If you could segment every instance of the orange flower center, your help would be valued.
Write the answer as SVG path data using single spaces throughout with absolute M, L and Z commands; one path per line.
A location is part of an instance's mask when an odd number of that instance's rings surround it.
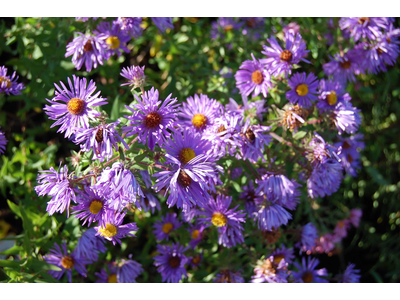
M 169 233 L 173 228 L 173 224 L 171 223 L 167 223 L 163 225 L 162 230 L 164 233 L 169 234 Z
M 70 99 L 67 105 L 67 108 L 70 113 L 74 115 L 79 115 L 84 111 L 85 107 L 85 102 L 82 100 L 78 98 L 74 98 Z
M 162 120 L 161 116 L 157 113 L 155 112 L 151 112 L 153 113 L 149 113 L 145 118 L 144 122 L 146 127 L 150 128 L 154 128 L 160 125 L 160 124 Z
M 263 75 L 261 71 L 257 70 L 252 73 L 252 81 L 256 84 L 261 84 L 263 81 Z
M 74 262 L 75 263 L 73 258 L 68 256 L 64 257 L 63 257 L 61 261 L 61 264 L 64 269 L 70 269 L 74 266 Z
M 292 59 L 293 54 L 288 50 L 284 50 L 280 55 L 280 59 L 287 62 L 290 62 Z
M 197 239 L 199 236 L 200 235 L 200 231 L 198 230 L 194 230 L 191 235 L 192 237 L 192 239 Z
M 207 117 L 205 115 L 201 114 L 195 114 L 192 119 L 192 123 L 195 127 L 200 128 L 205 125 L 207 121 Z
M 109 282 L 107 283 L 117 283 L 117 276 L 116 274 L 112 274 L 110 275 L 109 276 L 107 281 Z
M 301 84 L 296 87 L 296 93 L 300 96 L 304 96 L 308 94 L 308 85 L 306 84 Z
M 331 105 L 333 105 L 337 103 L 337 96 L 335 91 L 330 91 L 332 92 L 328 95 L 327 95 L 326 99 L 328 104 Z
M 103 202 L 99 200 L 95 199 L 96 200 L 92 200 L 91 204 L 90 202 L 89 210 L 92 214 L 96 214 L 96 216 L 103 207 Z

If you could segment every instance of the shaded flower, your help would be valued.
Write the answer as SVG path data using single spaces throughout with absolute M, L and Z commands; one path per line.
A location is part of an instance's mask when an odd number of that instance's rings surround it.
M 157 270 L 161 274 L 163 282 L 173 283 L 177 283 L 183 278 L 187 278 L 187 272 L 185 266 L 189 259 L 183 254 L 189 247 L 184 248 L 183 246 L 178 243 L 173 243 L 171 246 L 158 244 L 157 246 L 157 250 L 160 254 L 154 257 L 154 265 L 158 267 Z
M 136 283 L 136 278 L 144 271 L 141 265 L 137 262 L 133 260 L 128 260 L 122 259 L 120 263 L 118 264 L 117 269 L 117 282 L 120 283 Z M 131 257 L 132 255 L 128 256 Z
M 203 253 L 200 253 L 196 254 L 192 257 L 190 257 L 188 258 L 189 262 L 190 263 L 188 263 L 190 267 L 195 268 L 196 268 L 200 265 L 203 258 Z
M 255 163 L 261 158 L 262 161 L 265 162 L 264 155 L 264 146 L 268 146 L 272 139 L 272 137 L 266 133 L 272 128 L 270 126 L 256 125 L 250 125 L 250 119 L 247 119 L 243 127 L 242 127 L 240 135 L 242 138 L 241 149 L 240 147 L 242 159 L 248 159 L 250 162 Z
M 279 259 L 275 260 L 274 256 L 271 256 L 266 259 L 257 261 L 257 265 L 254 270 L 255 275 L 252 276 L 251 282 L 256 283 L 268 282 L 269 283 L 287 283 L 288 272 L 287 268 L 288 264 L 284 258 Z
M 153 22 L 161 32 L 166 32 L 168 28 L 169 29 L 173 29 L 174 27 L 172 17 L 153 17 L 151 18 Z
M 117 266 L 113 264 L 106 264 L 106 269 L 101 269 L 100 273 L 95 273 L 96 276 L 100 278 L 95 282 L 98 283 L 118 283 L 117 276 Z
M 360 274 L 359 276 L 360 270 L 354 269 L 355 268 L 355 264 L 353 264 L 349 263 L 346 269 L 342 275 L 337 276 L 338 282 L 341 283 L 359 283 L 361 276 Z
M 99 252 L 104 253 L 107 249 L 104 244 L 104 239 L 96 236 L 96 231 L 93 227 L 85 231 L 79 239 L 75 250 L 76 256 L 83 259 L 85 258 L 89 259 L 93 262 L 96 262 L 98 260 Z
M 245 209 L 247 213 L 248 216 L 252 216 L 258 209 L 257 208 L 256 203 L 262 202 L 264 198 L 262 193 L 256 191 L 254 187 L 254 183 L 251 179 L 248 184 L 249 185 L 242 186 L 242 188 L 243 192 L 239 195 L 239 199 L 243 200 L 244 202 Z
M 247 36 L 251 39 L 255 41 L 259 40 L 262 36 L 265 30 L 265 18 L 263 17 L 246 17 L 242 18 L 239 18 L 244 22 L 244 26 L 242 32 L 242 34 Z
M 127 34 L 136 38 L 138 38 L 142 35 L 143 31 L 143 28 L 141 27 L 142 17 L 118 17 L 117 19 L 113 21 L 113 24 L 117 24 L 122 32 Z
M 0 131 L 0 154 L 4 153 L 6 149 L 7 142 L 7 138 L 6 140 L 4 132 Z
M 342 220 L 338 221 L 335 227 L 334 232 L 335 236 L 339 239 L 342 239 L 347 236 L 347 231 L 350 227 L 350 221 L 345 219 L 346 220 Z
M 21 90 L 25 89 L 25 88 L 22 83 L 17 83 L 19 76 L 16 76 L 15 70 L 11 77 L 7 75 L 7 69 L 5 66 L 1 66 L 0 69 L 0 93 L 4 93 L 8 95 L 12 94 L 14 95 L 18 95 L 22 94 Z
M 169 240 L 169 235 L 172 231 L 177 229 L 182 226 L 182 223 L 178 221 L 176 213 L 167 213 L 166 216 L 161 216 L 161 220 L 157 220 L 154 224 L 153 228 L 154 228 L 153 232 L 156 237 L 158 241 L 160 241 L 164 239 Z
M 307 148 L 307 159 L 311 162 L 313 169 L 321 165 L 326 163 L 330 159 L 334 159 L 340 161 L 339 155 L 340 155 L 341 148 L 337 148 L 325 142 L 325 141 L 318 133 L 314 133 L 315 138 L 312 138 Z
M 361 110 L 356 108 L 352 106 L 350 102 L 344 102 L 342 103 L 338 103 L 334 108 L 329 116 L 331 121 L 336 127 L 340 135 L 344 132 L 351 134 L 353 134 L 357 132 L 359 125 L 361 125 L 361 118 L 360 114 Z
M 237 31 L 242 27 L 243 23 L 244 22 L 239 22 L 234 19 L 235 18 L 229 17 L 220 17 L 215 21 L 211 23 L 211 39 L 224 39 L 226 36 L 228 32 L 233 32 Z
M 203 237 L 203 232 L 206 227 L 208 227 L 203 224 L 198 224 L 192 225 L 194 224 L 189 224 L 189 228 L 187 230 L 189 231 L 191 238 L 191 242 L 190 240 L 189 245 L 193 250 L 197 245 L 199 243 L 200 243 Z
M 285 248 L 284 244 L 281 244 L 281 248 L 278 248 L 270 255 L 274 257 L 274 262 L 279 263 L 283 259 L 289 264 L 290 264 L 294 261 L 293 260 L 295 257 L 293 248 Z
M 354 49 L 349 51 L 342 56 L 338 53 L 331 57 L 331 61 L 323 65 L 324 72 L 327 76 L 332 75 L 334 80 L 344 83 L 348 81 L 354 82 L 356 80 L 355 75 L 359 75 L 361 72 L 361 65 L 364 57 L 360 56 L 360 50 Z
M 356 134 L 345 138 L 339 135 L 338 137 L 340 141 L 334 145 L 337 147 L 341 147 L 342 150 L 339 156 L 341 160 L 340 162 L 346 173 L 354 177 L 357 175 L 357 170 L 361 168 L 361 164 L 360 159 L 361 155 L 359 151 L 365 148 L 365 143 L 361 140 L 365 139 L 363 134 Z
M 328 272 L 325 268 L 317 270 L 315 270 L 316 266 L 319 264 L 319 260 L 316 258 L 307 257 L 307 262 L 305 257 L 303 257 L 302 260 L 302 265 L 296 262 L 294 262 L 294 266 L 298 269 L 298 272 L 296 272 L 292 271 L 293 278 L 295 279 L 295 282 L 312 283 L 328 283 L 328 281 L 320 277 L 321 276 L 328 276 Z
M 285 94 L 291 104 L 297 104 L 301 107 L 305 108 L 309 108 L 318 98 L 314 95 L 317 93 L 318 83 L 318 79 L 313 73 L 309 73 L 307 76 L 305 72 L 301 73 L 297 73 L 288 79 L 288 84 L 291 90 Z
M 145 76 L 144 72 L 145 66 L 142 67 L 138 66 L 131 66 L 122 69 L 120 75 L 124 77 L 129 80 L 129 81 L 130 82 L 121 84 L 121 86 L 129 85 L 132 89 L 141 88 L 145 85 L 146 76 Z
M 354 225 L 353 226 L 357 228 L 359 225 L 362 215 L 362 210 L 360 209 L 351 209 L 349 219 L 350 223 Z
M 282 225 L 286 225 L 291 218 L 292 220 L 292 215 L 286 211 L 284 207 L 276 203 L 266 200 L 257 203 L 257 212 L 253 213 L 253 217 L 254 221 L 257 221 L 258 228 L 262 230 L 272 231 L 278 228 Z
M 313 169 L 311 174 L 307 181 L 307 186 L 308 194 L 311 198 L 328 196 L 332 194 L 338 190 L 340 186 L 341 181 L 343 177 L 342 171 L 342 167 L 339 162 L 332 159 L 328 159 L 325 163 Z
M 300 248 L 301 253 L 303 251 L 305 252 L 312 249 L 315 245 L 315 241 L 318 237 L 317 230 L 315 226 L 311 222 L 302 227 L 300 234 L 301 239 L 295 246 L 299 248 Z
M 234 272 L 231 271 L 227 269 L 222 271 L 221 271 L 217 274 L 216 275 L 216 279 L 215 277 L 214 282 L 219 283 L 243 283 L 245 282 L 242 276 L 240 271 Z

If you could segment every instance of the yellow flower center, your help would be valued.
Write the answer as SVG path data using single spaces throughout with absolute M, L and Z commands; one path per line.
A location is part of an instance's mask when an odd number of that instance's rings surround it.
M 205 115 L 201 114 L 195 114 L 192 119 L 192 123 L 195 127 L 199 128 L 205 125 L 207 121 L 207 117 Z
M 70 99 L 67 105 L 67 108 L 70 113 L 74 115 L 78 115 L 82 113 L 84 110 L 85 106 L 85 102 L 82 100 L 78 98 L 73 98 L 71 99 Z
M 214 212 L 211 219 L 212 224 L 218 227 L 221 227 L 226 225 L 227 224 L 227 220 L 226 216 L 219 212 Z
M 306 272 L 302 275 L 302 279 L 304 283 L 311 283 L 313 280 L 313 274 L 310 272 Z
M 99 212 L 103 207 L 103 202 L 99 200 L 95 199 L 97 200 L 92 200 L 91 204 L 90 202 L 89 211 L 93 214 L 98 214 Z
M 108 283 L 117 283 L 117 275 L 115 274 L 111 274 L 108 278 Z
M 64 257 L 63 257 L 61 261 L 61 264 L 64 269 L 70 269 L 74 266 L 74 262 L 75 263 L 73 258 L 68 256 Z
M 112 225 L 114 224 L 107 223 L 105 227 L 101 227 L 99 230 L 101 236 L 105 237 L 110 238 L 116 235 L 118 231 L 116 226 Z
M 252 81 L 256 84 L 261 84 L 263 80 L 263 75 L 261 71 L 257 70 L 253 72 L 251 78 L 252 76 Z
M 224 28 L 225 33 L 232 30 L 233 29 L 233 25 L 226 25 Z
M 119 37 L 113 36 L 111 36 L 106 39 L 106 44 L 110 47 L 108 48 L 115 49 L 119 48 L 120 44 L 120 42 L 118 38 Z
M 184 164 L 188 163 L 191 160 L 196 156 L 195 152 L 190 148 L 185 148 L 181 150 L 179 154 L 179 160 Z
M 308 94 L 308 88 L 307 84 L 301 84 L 296 87 L 296 93 L 300 96 L 304 96 Z
M 337 103 L 337 96 L 335 91 L 330 91 L 332 92 L 328 95 L 327 95 L 326 99 L 328 104 L 331 105 L 333 105 Z
M 0 78 L 0 84 L 3 82 L 7 82 L 7 84 L 6 88 L 10 88 L 11 87 L 11 83 L 10 79 L 4 78 L 2 75 Z
M 173 228 L 173 224 L 169 223 L 167 223 L 163 225 L 162 230 L 164 233 L 168 234 Z
M 276 255 L 274 255 L 274 261 L 277 265 L 278 264 L 280 263 L 283 258 L 284 260 L 284 255 L 280 254 Z
M 199 236 L 200 235 L 200 231 L 198 230 L 194 230 L 191 235 L 192 237 L 192 239 L 197 239 Z

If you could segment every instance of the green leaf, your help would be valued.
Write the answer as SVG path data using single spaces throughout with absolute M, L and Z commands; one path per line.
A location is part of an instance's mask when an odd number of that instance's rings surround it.
M 15 214 L 21 218 L 21 215 L 20 208 L 15 204 L 9 200 L 7 198 L 7 202 L 10 208 Z
M 145 153 L 135 156 L 134 159 L 136 162 L 141 162 L 147 155 L 146 151 Z
M 301 139 L 302 138 L 306 136 L 307 132 L 303 131 L 299 131 L 295 133 L 293 137 L 295 140 Z
M 111 112 L 110 118 L 115 121 L 119 118 L 119 96 L 118 94 L 113 103 L 113 104 Z

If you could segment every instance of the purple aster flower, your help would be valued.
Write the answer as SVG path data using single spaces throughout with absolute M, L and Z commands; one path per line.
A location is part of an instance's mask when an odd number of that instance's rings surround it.
M 222 168 L 216 165 L 214 162 L 210 162 L 204 159 L 204 155 L 198 155 L 185 164 L 184 165 L 178 160 L 168 154 L 165 154 L 170 164 L 170 169 L 156 173 L 152 176 L 157 178 L 156 183 L 153 188 L 158 192 L 163 188 L 166 187 L 165 196 L 169 189 L 171 192 L 167 200 L 167 204 L 171 207 L 176 204 L 178 208 L 183 208 L 185 211 L 193 206 L 199 205 L 206 201 L 209 197 L 207 191 L 212 187 L 208 186 L 213 183 L 211 179 L 217 176 L 216 172 L 218 171 L 222 172 Z
M 153 22 L 161 32 L 166 32 L 168 28 L 169 29 L 173 29 L 174 27 L 172 17 L 153 17 L 151 18 Z
M 340 142 L 334 144 L 337 147 L 341 147 L 342 150 L 339 156 L 341 160 L 342 167 L 343 167 L 347 174 L 349 174 L 354 177 L 357 175 L 357 170 L 361 168 L 360 156 L 360 150 L 365 149 L 365 143 L 361 140 L 365 139 L 363 134 L 358 134 L 345 138 L 339 136 Z
M 25 88 L 22 83 L 17 83 L 19 76 L 16 76 L 15 70 L 11 77 L 7 75 L 7 69 L 5 66 L 1 66 L 0 69 L 0 94 L 2 93 L 6 93 L 7 95 L 11 94 L 16 95 L 22 94 L 20 90 L 25 89 Z
M 345 31 L 350 34 L 351 37 L 353 37 L 354 41 L 358 41 L 361 37 L 364 38 L 368 38 L 374 41 L 377 35 L 378 37 L 380 28 L 386 29 L 386 28 L 389 23 L 386 17 L 342 17 L 339 22 L 340 29 Z
M 267 110 L 264 106 L 266 102 L 265 100 L 259 100 L 252 102 L 248 102 L 246 96 L 242 95 L 243 105 L 239 105 L 234 99 L 230 98 L 229 99 L 229 103 L 225 106 L 227 113 L 231 113 L 238 114 L 243 117 L 254 118 L 258 117 L 257 118 L 261 121 L 263 120 L 263 116 Z
M 65 137 L 68 138 L 77 131 L 77 128 L 89 129 L 89 119 L 93 120 L 101 114 L 95 111 L 92 107 L 107 104 L 106 98 L 100 97 L 100 91 L 93 95 L 96 89 L 96 86 L 93 80 L 90 81 L 88 87 L 86 78 L 81 79 L 73 74 L 73 85 L 69 77 L 68 82 L 70 90 L 60 80 L 61 88 L 56 84 L 54 84 L 56 88 L 55 94 L 56 96 L 51 100 L 46 99 L 52 106 L 45 105 L 44 109 L 51 120 L 58 120 L 50 126 L 51 128 L 57 125 L 61 125 L 57 132 L 65 132 Z M 63 104 L 56 101 L 64 102 Z
M 6 149 L 7 142 L 7 138 L 6 140 L 4 132 L 0 131 L 0 154 L 4 153 Z
M 259 61 L 264 64 L 269 71 L 273 76 L 277 76 L 283 73 L 286 77 L 287 73 L 291 74 L 291 70 L 294 64 L 298 64 L 301 60 L 305 62 L 310 63 L 309 61 L 304 58 L 310 50 L 306 50 L 306 43 L 302 40 L 302 36 L 298 33 L 295 35 L 289 32 L 286 32 L 285 37 L 286 43 L 285 50 L 283 50 L 273 35 L 271 39 L 267 39 L 271 46 L 270 47 L 263 45 L 264 51 L 260 52 L 268 57 Z
M 243 168 L 239 167 L 235 168 L 232 168 L 232 171 L 230 175 L 232 180 L 235 180 L 241 176 L 243 172 Z
M 311 198 L 328 196 L 334 193 L 339 189 L 342 178 L 343 178 L 342 167 L 340 163 L 332 159 L 328 159 L 325 163 L 320 165 L 313 169 L 311 174 L 307 181 L 308 194 Z
M 243 192 L 240 194 L 239 199 L 243 200 L 244 202 L 245 209 L 247 213 L 248 216 L 252 216 L 258 209 L 257 208 L 256 203 L 259 203 L 264 200 L 263 194 L 259 192 L 256 192 L 253 181 L 251 180 L 250 180 L 248 185 L 246 186 L 242 186 L 242 188 Z
M 361 276 L 360 274 L 359 276 L 360 270 L 354 269 L 355 268 L 355 264 L 353 264 L 349 263 L 346 269 L 342 275 L 337 276 L 338 282 L 341 283 L 359 283 Z
M 359 225 L 362 215 L 362 210 L 360 209 L 352 209 L 350 212 L 349 220 L 352 225 L 357 228 Z
M 342 239 L 346 237 L 347 236 L 347 232 L 350 227 L 350 221 L 346 219 L 338 221 L 336 225 L 334 230 L 334 234 L 338 239 Z
M 253 92 L 253 97 L 257 97 L 261 92 L 264 97 L 267 97 L 268 89 L 272 87 L 271 78 L 269 73 L 265 67 L 251 54 L 253 60 L 247 60 L 242 63 L 235 75 L 236 85 L 240 91 L 241 94 L 248 96 Z
M 157 244 L 157 251 L 161 254 L 154 257 L 154 265 L 158 267 L 157 270 L 161 274 L 163 282 L 167 281 L 169 283 L 178 283 L 182 279 L 182 275 L 185 279 L 187 276 L 187 272 L 185 266 L 189 259 L 183 254 L 189 247 L 184 248 L 183 246 L 178 243 L 174 244 L 173 242 L 172 246 L 166 245 Z
M 320 113 L 325 113 L 331 111 L 335 107 L 337 103 L 341 103 L 346 102 L 352 100 L 348 93 L 346 93 L 344 85 L 338 81 L 332 79 L 328 80 L 321 79 L 319 87 L 319 92 L 318 101 L 316 105 Z
M 83 33 L 77 32 L 78 36 L 71 42 L 67 45 L 66 50 L 65 57 L 68 57 L 72 55 L 72 61 L 78 71 L 79 71 L 84 63 L 87 71 L 90 72 L 93 68 L 97 68 L 98 64 L 103 65 L 103 61 L 106 57 L 107 46 L 103 40 L 99 38 L 96 34 L 94 35 L 86 34 L 85 36 Z
M 143 31 L 143 28 L 141 27 L 142 17 L 118 17 L 117 19 L 113 21 L 113 24 L 117 24 L 122 32 L 127 34 L 136 38 L 138 38 L 142 35 Z
M 256 125 L 250 125 L 250 119 L 247 119 L 241 131 L 240 135 L 242 138 L 241 153 L 242 159 L 248 159 L 250 162 L 255 163 L 261 158 L 262 161 L 265 162 L 264 155 L 264 146 L 268 146 L 272 139 L 272 137 L 266 133 L 272 128 L 270 126 Z
M 313 103 L 317 100 L 316 93 L 317 95 L 318 82 L 318 78 L 312 73 L 307 75 L 304 71 L 303 73 L 297 73 L 288 79 L 288 84 L 291 90 L 285 94 L 288 99 L 291 104 L 297 104 L 301 107 L 306 108 L 310 108 Z
M 182 223 L 178 221 L 176 213 L 167 213 L 166 216 L 161 216 L 161 220 L 157 220 L 154 224 L 153 229 L 154 227 L 153 233 L 156 237 L 158 241 L 164 240 L 165 238 L 168 242 L 171 231 L 175 230 L 182 226 Z
M 153 185 L 149 174 L 147 170 L 143 170 L 145 171 L 139 171 L 142 178 L 148 190 L 143 190 L 144 197 L 140 197 L 140 207 L 146 212 L 151 211 L 151 213 L 154 213 L 155 209 L 160 210 L 161 210 L 161 207 L 159 201 L 155 196 L 150 190 L 150 189 Z
M 187 223 L 191 222 L 195 216 L 196 216 L 198 211 L 196 206 L 190 208 L 184 205 L 181 216 L 183 221 Z
M 300 234 L 301 239 L 295 246 L 299 248 L 300 248 L 300 252 L 304 251 L 305 252 L 312 249 L 315 245 L 315 240 L 318 239 L 318 236 L 316 227 L 311 222 L 302 227 Z
M 360 114 L 361 110 L 356 108 L 352 106 L 350 102 L 344 102 L 342 103 L 338 103 L 333 109 L 329 117 L 332 123 L 336 126 L 340 136 L 344 132 L 351 134 L 357 133 L 359 125 L 361 125 L 361 118 Z
M 76 203 L 76 193 L 80 192 L 77 188 L 73 186 L 68 177 L 68 170 L 67 166 L 61 167 L 61 163 L 58 172 L 52 167 L 50 167 L 50 170 L 40 171 L 37 180 L 40 185 L 34 188 L 38 196 L 50 195 L 53 198 L 48 202 L 46 210 L 51 216 L 56 212 L 63 213 L 67 208 L 67 215 L 69 218 L 69 209 L 71 200 Z
M 220 17 L 215 21 L 211 23 L 211 39 L 224 39 L 226 36 L 228 32 L 232 32 L 237 31 L 242 27 L 244 23 L 236 21 L 234 18 L 230 17 Z
M 86 273 L 87 271 L 84 265 L 91 263 L 91 260 L 84 258 L 79 258 L 75 252 L 75 251 L 69 254 L 68 253 L 65 241 L 63 243 L 61 249 L 58 244 L 54 243 L 54 248 L 50 250 L 50 254 L 44 256 L 44 260 L 48 263 L 58 267 L 62 270 L 60 271 L 51 270 L 47 272 L 56 279 L 59 280 L 66 271 L 68 280 L 71 284 L 72 280 L 72 269 L 75 268 L 82 276 L 86 277 Z
M 144 197 L 143 193 L 133 174 L 132 174 L 130 170 L 126 169 L 122 163 L 117 162 L 113 164 L 111 169 L 108 167 L 104 169 L 97 181 L 96 185 L 92 188 L 98 190 L 98 194 L 106 197 L 106 204 L 111 208 L 118 211 L 122 211 L 128 204 L 134 203 L 140 211 L 140 207 L 138 201 L 139 197 Z
M 223 106 L 217 100 L 208 98 L 208 96 L 201 94 L 200 95 L 195 94 L 194 97 L 187 97 L 187 103 L 183 103 L 183 107 L 180 116 L 183 122 L 181 125 L 196 129 L 198 131 L 202 132 L 208 127 L 213 125 L 215 118 L 220 117 L 223 111 Z
M 219 233 L 218 243 L 228 248 L 233 247 L 237 244 L 241 244 L 245 242 L 242 234 L 243 228 L 240 223 L 245 223 L 245 213 L 241 210 L 238 211 L 239 204 L 232 209 L 228 209 L 233 198 L 229 196 L 217 195 L 216 200 L 210 197 L 207 203 L 203 204 L 204 211 L 199 212 L 199 214 L 205 216 L 199 220 L 200 224 L 210 225 L 212 224 L 218 228 L 218 235 Z
M 260 39 L 265 31 L 265 18 L 263 17 L 245 17 L 243 18 L 239 18 L 244 22 L 244 26 L 242 32 L 242 34 L 247 36 L 252 40 L 256 41 Z
M 132 87 L 132 90 L 137 88 L 141 88 L 143 87 L 145 83 L 146 77 L 144 73 L 145 66 L 141 67 L 139 66 L 130 66 L 132 67 L 123 68 L 120 74 L 122 76 L 129 80 L 129 81 L 130 82 L 121 84 L 121 86 L 123 86 L 128 85 Z
M 111 124 L 102 123 L 94 127 L 87 129 L 81 129 L 77 132 L 75 136 L 74 143 L 81 144 L 81 151 L 88 152 L 93 149 L 93 160 L 97 159 L 101 162 L 103 162 L 105 158 L 107 161 L 113 156 L 114 152 L 113 150 L 118 151 L 118 142 L 120 142 L 124 145 L 127 150 L 129 147 L 119 134 L 116 128 L 120 122 L 118 119 L 117 122 L 109 123 Z
M 355 82 L 356 79 L 354 74 L 359 75 L 361 72 L 361 66 L 364 57 L 360 55 L 360 50 L 354 49 L 349 51 L 342 56 L 338 53 L 331 57 L 331 61 L 323 65 L 324 72 L 327 76 L 332 75 L 334 80 L 344 83 L 348 81 Z
M 274 257 L 274 262 L 275 262 L 279 264 L 282 259 L 283 259 L 289 264 L 291 264 L 293 261 L 294 257 L 295 257 L 293 248 L 285 248 L 285 247 L 282 243 L 280 248 L 277 249 L 270 255 Z
M 90 261 L 95 262 L 98 260 L 99 252 L 104 253 L 107 249 L 104 244 L 104 239 L 100 238 L 96 236 L 96 231 L 93 227 L 85 231 L 79 239 L 75 251 L 77 258 L 86 258 L 92 260 Z
M 120 263 L 118 264 L 117 269 L 117 282 L 120 283 L 136 283 L 136 278 L 144 271 L 141 265 L 142 264 L 140 264 L 133 260 L 128 260 L 122 259 Z M 132 255 L 128 256 L 131 258 Z
M 324 253 L 328 253 L 335 249 L 335 245 L 333 244 L 337 242 L 337 238 L 332 234 L 328 233 L 326 234 L 321 236 L 315 241 L 316 243 L 316 245 L 313 249 L 312 253 L 317 253 L 319 254 Z
M 288 32 L 294 35 L 295 35 L 300 32 L 300 26 L 295 22 L 291 22 L 283 28 L 283 32 L 285 35 L 287 31 Z
M 286 225 L 291 218 L 292 220 L 292 215 L 288 212 L 287 212 L 283 206 L 268 200 L 264 200 L 257 203 L 257 208 L 255 213 L 253 213 L 253 217 L 254 221 L 257 221 L 257 225 L 261 230 L 268 231 L 272 231 L 278 229 L 282 225 Z
M 100 278 L 95 282 L 98 283 L 118 283 L 117 278 L 117 273 L 116 275 L 117 270 L 117 266 L 112 264 L 106 264 L 106 271 L 105 269 L 101 269 L 100 273 L 95 273 L 96 276 Z
M 315 270 L 316 266 L 319 264 L 319 260 L 316 258 L 307 257 L 307 262 L 305 257 L 303 257 L 302 260 L 302 265 L 296 262 L 294 262 L 295 267 L 298 269 L 298 272 L 292 272 L 292 274 L 295 280 L 295 282 L 310 283 L 328 283 L 328 281 L 320 277 L 321 276 L 328 276 L 328 272 L 325 268 L 317 270 Z
M 203 224 L 198 224 L 192 225 L 194 224 L 189 224 L 189 227 L 191 228 L 186 229 L 189 231 L 191 238 L 191 242 L 190 240 L 189 245 L 193 250 L 197 245 L 199 243 L 200 243 L 203 237 L 203 232 L 206 227 L 208 227 Z
M 93 227 L 97 230 L 96 236 L 101 236 L 110 241 L 115 245 L 117 243 L 122 244 L 120 239 L 128 236 L 136 237 L 131 231 L 138 231 L 139 228 L 137 227 L 136 223 L 130 223 L 121 225 L 125 216 L 126 212 L 121 213 L 112 210 L 108 210 L 104 217 L 104 226 Z
M 256 283 L 268 282 L 269 283 L 287 283 L 288 272 L 287 268 L 288 264 L 284 258 L 277 260 L 276 261 L 273 255 L 264 260 L 259 260 L 254 270 L 255 275 L 252 276 L 251 282 Z
M 342 148 L 337 148 L 325 142 L 325 140 L 318 134 L 314 133 L 315 137 L 311 139 L 311 140 L 307 148 L 307 159 L 311 162 L 313 169 L 321 165 L 326 163 L 330 159 L 334 159 L 340 161 L 339 155 Z
M 219 283 L 243 283 L 245 282 L 240 272 L 241 271 L 234 272 L 227 269 L 222 271 L 221 271 L 217 274 L 216 275 L 216 279 L 215 277 L 214 282 Z
M 124 31 L 121 30 L 118 24 L 112 24 L 112 25 L 108 22 L 102 22 L 97 26 L 97 30 L 93 32 L 95 32 L 100 40 L 103 40 L 107 47 L 105 55 L 105 59 L 108 60 L 112 55 L 117 54 L 118 58 L 124 51 L 128 53 L 130 52 L 126 45 L 130 40 L 132 38 Z
M 135 94 L 135 98 L 138 103 L 132 107 L 128 106 L 124 106 L 133 113 L 131 116 L 123 116 L 131 121 L 130 122 L 129 126 L 123 127 L 122 132 L 127 133 L 127 137 L 137 134 L 141 143 L 145 145 L 148 140 L 148 147 L 153 151 L 155 147 L 156 143 L 161 144 L 170 137 L 170 133 L 167 130 L 176 126 L 175 119 L 178 112 L 177 98 L 171 98 L 171 94 L 162 102 L 159 98 L 159 92 L 153 88 L 150 91 L 146 92 L 141 96 L 142 100 Z
M 103 221 L 106 213 L 108 209 L 108 205 L 106 203 L 105 197 L 99 195 L 98 191 L 92 188 L 93 187 L 84 186 L 84 191 L 80 191 L 76 199 L 78 204 L 77 206 L 72 207 L 73 214 L 75 214 L 75 217 L 79 219 L 84 221 L 82 225 L 85 225 L 86 221 L 88 224 L 88 228 L 92 222 L 99 222 L 100 225 L 104 225 Z
M 200 264 L 203 258 L 203 253 L 200 253 L 196 254 L 192 257 L 190 257 L 188 258 L 189 262 L 189 266 L 194 269 L 195 269 L 196 267 L 197 269 Z

